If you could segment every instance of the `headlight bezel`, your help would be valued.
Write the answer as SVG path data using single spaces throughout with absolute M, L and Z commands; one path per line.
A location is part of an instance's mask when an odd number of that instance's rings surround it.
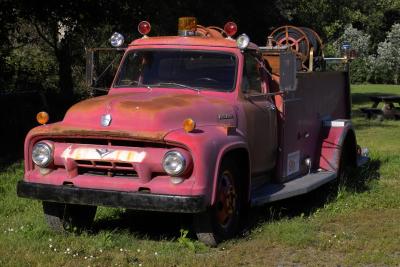
M 241 50 L 244 50 L 249 46 L 250 42 L 250 38 L 244 33 L 240 35 L 236 40 L 237 47 Z
M 34 164 L 38 166 L 38 167 L 45 168 L 47 167 L 53 162 L 54 158 L 53 154 L 54 150 L 51 144 L 41 141 L 33 145 L 31 154 L 31 158 Z M 37 159 L 38 155 L 35 158 L 34 154 L 37 149 L 42 149 L 47 152 L 46 154 L 47 160 L 45 161 L 40 161 Z
M 121 47 L 124 43 L 125 41 L 124 37 L 121 33 L 117 32 L 114 32 L 111 36 L 109 40 L 112 47 L 113 46 L 115 48 Z
M 173 176 L 179 176 L 183 174 L 184 174 L 187 169 L 188 163 L 187 165 L 187 160 L 184 155 L 184 154 L 176 150 L 169 150 L 171 151 L 166 152 L 162 160 L 162 166 L 164 170 L 168 175 Z M 171 157 L 175 157 L 178 158 L 181 162 L 181 167 L 176 171 L 172 171 L 169 169 L 168 168 L 167 163 L 167 159 Z

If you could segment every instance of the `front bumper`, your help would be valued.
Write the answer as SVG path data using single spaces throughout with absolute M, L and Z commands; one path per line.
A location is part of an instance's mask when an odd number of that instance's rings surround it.
M 80 204 L 98 206 L 105 206 L 138 210 L 161 211 L 166 212 L 189 213 L 198 213 L 206 210 L 205 200 L 205 196 L 186 196 L 168 195 L 134 192 L 128 192 L 108 190 L 99 189 L 81 188 L 70 186 L 61 186 L 36 183 L 31 183 L 23 181 L 19 181 L 17 187 L 17 193 L 19 197 L 31 198 L 46 201 L 73 204 Z

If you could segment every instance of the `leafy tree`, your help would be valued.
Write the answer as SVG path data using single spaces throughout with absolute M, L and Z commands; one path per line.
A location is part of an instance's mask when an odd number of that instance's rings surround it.
M 8 83 L 8 78 L 12 75 L 12 71 L 7 66 L 5 59 L 10 53 L 12 49 L 11 38 L 9 38 L 13 35 L 15 28 L 15 24 L 17 16 L 17 11 L 14 7 L 13 1 L 4 0 L 0 2 L 0 40 L 1 38 L 0 47 L 0 85 L 2 89 L 0 93 L 6 89 L 2 85 Z
M 309 27 L 315 30 L 322 36 L 326 43 L 330 43 L 340 37 L 348 24 L 352 24 L 355 28 L 363 30 L 371 36 L 371 49 L 375 50 L 377 46 L 385 37 L 386 30 L 389 30 L 392 24 L 400 22 L 400 0 L 355 0 L 351 1 L 341 0 L 287 0 L 277 4 L 281 14 L 284 17 L 292 24 Z
M 375 80 L 379 82 L 385 82 L 399 84 L 400 82 L 400 24 L 394 24 L 391 29 L 388 33 L 385 41 L 379 44 L 377 52 L 377 56 L 373 58 L 375 63 L 373 68 Z
M 370 54 L 370 35 L 362 31 L 355 28 L 350 24 L 346 26 L 343 34 L 336 40 L 332 43 L 331 50 L 336 57 L 340 57 L 341 55 L 340 48 L 344 42 L 348 42 L 351 44 L 352 48 L 356 50 L 357 54 L 357 58 L 350 63 L 351 77 L 351 83 L 360 83 L 364 82 L 368 80 L 370 76 L 370 69 L 369 67 L 370 63 L 368 55 Z

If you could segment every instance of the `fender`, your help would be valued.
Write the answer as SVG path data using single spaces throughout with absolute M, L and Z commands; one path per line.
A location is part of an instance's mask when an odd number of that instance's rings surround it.
M 187 133 L 181 129 L 168 133 L 164 140 L 169 143 L 173 143 L 182 145 L 189 149 L 193 159 L 194 164 L 193 175 L 195 178 L 195 183 L 192 190 L 192 195 L 198 195 L 205 194 L 207 204 L 212 205 L 215 201 L 215 197 L 216 187 L 220 165 L 224 155 L 235 149 L 241 148 L 248 151 L 248 148 L 243 136 L 238 132 L 229 132 L 226 127 L 220 126 L 205 126 L 197 128 L 195 132 Z
M 352 123 L 350 120 L 334 120 L 332 121 L 324 121 L 323 126 L 321 140 L 321 150 L 319 160 L 319 168 L 325 171 L 333 171 L 337 172 L 339 168 L 339 164 L 343 146 L 345 139 L 351 134 L 355 139 L 355 135 Z
M 248 147 L 246 143 L 242 141 L 240 141 L 238 142 L 227 143 L 219 152 L 216 165 L 213 182 L 211 204 L 212 205 L 215 203 L 217 186 L 218 176 L 221 164 L 224 157 L 226 155 L 231 151 L 235 150 L 236 149 L 244 149 L 247 153 L 249 156 L 249 152 Z M 247 157 L 247 163 L 249 167 L 247 177 L 249 178 L 247 186 L 248 190 L 246 193 L 247 196 L 250 197 L 251 181 L 251 163 L 248 156 Z

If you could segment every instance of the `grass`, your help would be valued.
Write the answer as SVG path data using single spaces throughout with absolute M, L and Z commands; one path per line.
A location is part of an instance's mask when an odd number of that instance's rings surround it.
M 378 85 L 353 86 L 353 112 L 358 141 L 363 146 L 367 146 L 371 153 L 371 163 L 356 175 L 360 182 L 350 186 L 340 188 L 339 193 L 328 202 L 318 197 L 318 192 L 252 210 L 250 226 L 236 239 L 225 242 L 217 248 L 208 248 L 196 241 L 191 235 L 190 218 L 182 216 L 135 213 L 129 213 L 121 210 L 100 208 L 97 214 L 93 232 L 80 235 L 58 235 L 50 232 L 44 221 L 40 203 L 16 197 L 15 184 L 23 175 L 22 162 L 0 167 L 0 266 L 191 266 L 223 266 L 318 265 L 365 266 L 400 265 L 400 146 L 400 121 L 365 120 L 358 112 L 358 107 L 370 105 L 368 96 L 379 93 L 400 93 L 400 86 Z

